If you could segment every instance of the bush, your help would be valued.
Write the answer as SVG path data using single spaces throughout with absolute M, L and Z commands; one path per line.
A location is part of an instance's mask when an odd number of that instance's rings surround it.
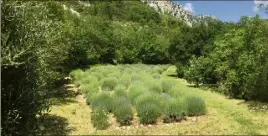
M 152 103 L 143 103 L 142 105 L 138 105 L 137 108 L 137 110 L 139 118 L 141 124 L 152 124 L 156 123 L 157 119 L 159 116 L 161 111 L 159 107 L 156 105 Z
M 185 71 L 186 69 L 184 65 L 180 63 L 176 63 L 178 64 L 174 64 L 176 65 L 176 69 L 177 75 L 179 78 L 183 78 L 184 76 Z
M 98 78 L 98 80 L 100 80 L 105 76 L 103 74 L 98 72 L 93 72 L 95 73 L 91 73 L 91 76 L 94 76 Z
M 156 123 L 158 117 L 160 116 L 162 107 L 160 102 L 161 98 L 156 95 L 149 93 L 145 93 L 137 98 L 136 107 L 137 111 L 140 121 L 140 123 L 145 124 L 152 124 Z
M 189 97 L 186 99 L 187 107 L 187 115 L 191 116 L 200 115 L 204 115 L 206 112 L 206 107 L 205 103 L 203 99 L 199 97 L 191 96 L 193 97 Z
M 169 91 L 166 92 L 169 94 L 173 97 L 175 97 L 175 98 L 188 96 L 187 92 L 186 92 L 182 90 L 180 90 L 178 86 L 176 86 L 172 87 Z
M 133 114 L 134 116 L 132 109 L 130 105 L 125 104 L 118 106 L 114 111 L 114 115 L 116 116 L 117 120 L 120 124 L 121 125 L 131 125 L 131 122 L 133 118 Z
M 130 82 L 130 76 L 126 74 L 125 74 L 121 76 L 119 80 L 119 84 L 122 85 L 123 85 L 127 88 L 130 84 L 131 80 Z
M 54 1 L 46 1 L 42 2 L 36 1 L 1 1 L 1 104 L 1 135 L 11 136 L 14 135 L 36 135 L 35 133 L 38 128 L 39 117 L 43 115 L 49 108 L 49 98 L 59 93 L 54 91 L 58 80 L 66 74 L 62 73 L 65 68 L 62 64 L 68 58 L 69 42 L 62 37 L 66 37 L 67 30 L 62 28 L 64 28 L 64 20 L 62 19 L 64 12 L 62 5 Z
M 117 79 L 121 76 L 121 72 L 119 71 L 112 71 L 112 73 L 108 74 L 108 77 L 116 77 Z
M 153 73 L 152 76 L 154 79 L 161 79 L 161 76 L 159 74 L 155 73 Z
M 108 115 L 107 111 L 104 110 L 100 108 L 97 108 L 96 110 L 95 108 L 91 114 L 91 121 L 94 127 L 97 129 L 103 130 L 109 127 L 108 119 Z
M 93 109 L 100 108 L 106 110 L 108 112 L 110 112 L 112 109 L 113 103 L 112 103 L 113 101 L 109 94 L 110 93 L 102 92 L 98 92 L 98 93 L 92 96 L 91 97 L 91 101 L 89 101 L 92 108 Z
M 69 76 L 75 80 L 80 80 L 81 78 L 81 76 L 82 78 L 84 73 L 81 69 L 78 69 L 71 71 L 69 75 L 71 75 Z
M 130 100 L 127 97 L 123 96 L 119 96 L 115 95 L 113 98 L 113 112 L 116 117 L 118 122 L 122 125 L 130 125 L 131 123 L 132 118 L 133 120 L 133 112 L 131 106 L 132 108 Z
M 101 89 L 104 91 L 110 91 L 115 90 L 113 89 L 117 86 L 118 82 L 117 78 L 113 77 L 105 77 L 107 78 L 103 78 L 101 81 Z
M 177 122 L 182 120 L 186 114 L 187 108 L 186 110 L 186 105 L 183 99 L 171 99 L 167 101 L 167 106 L 165 110 L 165 113 L 164 122 L 169 123 L 175 121 Z
M 115 92 L 113 93 L 117 96 L 122 96 L 127 97 L 128 95 L 126 91 L 127 90 L 125 86 L 119 85 L 114 89 Z
M 158 66 L 156 66 L 153 68 L 153 72 L 161 74 L 164 70 L 164 69 Z
M 98 82 L 98 78 L 94 76 L 84 75 L 80 81 L 78 82 L 81 83 L 82 85 L 85 84 L 97 84 Z
M 157 80 L 151 80 L 146 82 L 145 82 L 148 87 L 149 91 L 155 92 L 158 93 L 162 93 L 163 89 L 162 88 L 161 81 Z
M 139 85 L 131 85 L 130 89 L 129 90 L 129 97 L 131 101 L 132 104 L 136 104 L 136 100 L 138 97 L 140 95 L 146 92 L 148 92 L 148 89 L 146 87 Z
M 79 91 L 81 91 L 83 93 L 93 92 L 97 92 L 99 90 L 98 85 L 98 83 L 92 83 L 88 84 L 83 84 L 83 85 L 79 87 Z
M 167 92 L 173 87 L 176 85 L 175 81 L 171 79 L 164 79 L 163 78 L 162 83 L 163 92 Z
M 131 75 L 131 80 L 132 84 L 134 82 L 140 82 L 141 78 L 140 77 L 137 73 L 135 73 Z
M 87 98 L 86 101 L 89 106 L 91 102 L 91 98 L 94 97 L 92 96 L 99 92 L 98 84 L 87 84 L 89 85 L 84 85 L 81 87 L 80 87 L 82 92 L 87 94 Z

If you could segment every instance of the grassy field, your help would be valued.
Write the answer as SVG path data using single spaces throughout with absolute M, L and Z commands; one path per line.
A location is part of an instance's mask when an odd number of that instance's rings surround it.
M 175 73 L 175 67 L 171 66 L 161 75 L 165 78 L 171 78 L 176 80 L 176 84 L 183 90 L 200 97 L 204 99 L 207 107 L 207 114 L 202 116 L 194 117 L 187 117 L 188 120 L 177 123 L 172 123 L 166 124 L 158 122 L 154 125 L 141 125 L 137 123 L 133 123 L 131 126 L 119 127 L 119 124 L 109 114 L 109 121 L 110 127 L 105 130 L 96 130 L 91 123 L 91 108 L 86 104 L 86 100 L 83 95 L 70 95 L 69 97 L 52 99 L 54 104 L 51 108 L 51 112 L 45 117 L 44 134 L 59 134 L 74 135 L 97 134 L 102 135 L 107 134 L 124 135 L 158 135 L 171 134 L 175 135 L 180 134 L 184 135 L 187 134 L 201 134 L 205 135 L 214 134 L 226 135 L 239 134 L 268 134 L 268 105 L 264 103 L 252 102 L 246 102 L 243 100 L 230 99 L 221 94 L 207 90 L 203 90 L 192 87 L 183 80 L 172 77 Z M 70 85 L 68 85 L 66 91 L 72 92 L 77 90 Z

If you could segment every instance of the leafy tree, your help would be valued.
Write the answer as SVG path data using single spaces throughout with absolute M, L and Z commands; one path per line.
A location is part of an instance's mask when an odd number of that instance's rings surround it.
M 64 12 L 62 7 L 56 2 L 36 2 L 32 1 L 28 2 L 16 1 L 4 1 L 1 10 L 2 10 L 1 33 L 2 56 L 1 65 L 2 72 L 1 79 L 1 93 L 2 109 L 1 113 L 3 118 L 2 123 L 2 133 L 5 135 L 28 135 L 35 132 L 37 120 L 36 115 L 41 115 L 43 110 L 48 109 L 48 103 L 47 99 L 51 93 L 47 90 L 52 90 L 55 84 L 55 81 L 61 78 L 63 66 L 62 62 L 66 60 L 67 56 L 67 51 L 69 47 L 68 43 L 64 39 L 65 32 L 66 28 L 63 23 L 64 19 Z

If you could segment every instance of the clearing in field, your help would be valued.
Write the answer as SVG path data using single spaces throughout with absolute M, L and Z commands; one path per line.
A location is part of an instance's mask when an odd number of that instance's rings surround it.
M 176 70 L 174 66 L 166 65 L 152 65 L 134 64 L 132 65 L 115 65 L 95 66 L 89 69 L 83 70 L 78 69 L 71 72 L 70 75 L 74 84 L 66 86 L 68 91 L 74 94 L 68 98 L 59 99 L 59 98 L 53 100 L 54 104 L 49 115 L 45 120 L 45 129 L 43 133 L 48 134 L 107 134 L 130 134 L 134 135 L 149 134 L 245 134 L 267 134 L 268 122 L 267 105 L 260 104 L 253 106 L 257 103 L 249 103 L 239 100 L 234 100 L 228 99 L 220 94 L 191 87 L 182 80 L 172 77 Z M 52 123 L 48 120 L 57 120 Z M 259 107 L 255 110 L 251 107 Z

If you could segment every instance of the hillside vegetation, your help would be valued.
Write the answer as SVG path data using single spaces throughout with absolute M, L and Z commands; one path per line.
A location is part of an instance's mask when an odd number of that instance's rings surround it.
M 257 16 L 253 17 L 242 17 L 238 23 L 229 23 L 211 19 L 205 22 L 200 21 L 190 26 L 180 19 L 165 13 L 160 13 L 140 1 L 118 1 L 110 2 L 104 1 L 52 1 L 3 1 L 1 8 L 1 51 L 2 55 L 1 64 L 1 86 L 2 118 L 1 131 L 3 135 L 28 135 L 35 134 L 40 128 L 45 113 L 51 106 L 50 100 L 59 94 L 59 86 L 61 86 L 61 80 L 73 70 L 79 68 L 84 72 L 95 64 L 133 64 L 137 63 L 152 64 L 174 64 L 177 68 L 176 76 L 184 79 L 198 87 L 206 85 L 215 86 L 215 90 L 233 98 L 241 98 L 247 100 L 268 101 L 268 21 Z M 115 72 L 113 76 L 100 82 L 101 87 L 108 90 L 113 90 L 119 77 Z M 81 81 L 86 83 L 99 81 L 102 77 L 96 72 L 95 77 Z M 90 87 L 98 90 L 99 85 L 89 84 L 85 88 Z M 155 111 L 157 106 L 147 106 Z M 154 77 L 159 75 L 153 74 L 148 77 Z M 161 69 L 155 67 L 155 72 Z M 160 87 L 157 83 L 154 87 Z M 103 112 L 98 108 L 96 111 Z M 80 81 L 72 80 L 76 83 Z

